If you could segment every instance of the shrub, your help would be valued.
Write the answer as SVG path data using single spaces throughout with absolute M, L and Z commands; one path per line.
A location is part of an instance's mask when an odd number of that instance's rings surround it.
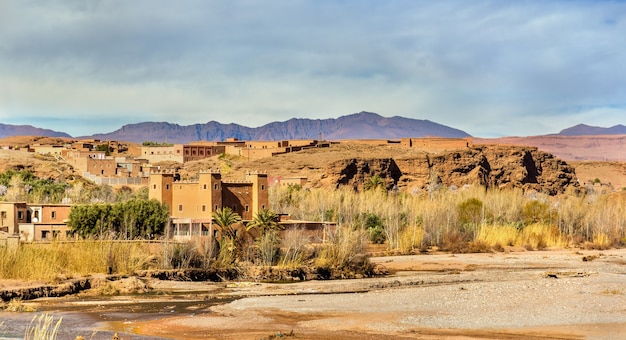
M 305 260 L 309 257 L 307 253 L 309 242 L 308 238 L 299 230 L 293 229 L 286 232 L 281 242 L 282 256 L 280 263 L 281 266 L 291 268 L 296 268 L 302 266 Z
M 345 227 L 338 227 L 335 233 L 330 236 L 330 241 L 322 246 L 318 253 L 315 263 L 317 267 L 341 269 L 351 266 L 352 261 L 356 259 L 358 255 L 362 253 L 365 245 L 366 236 L 360 229 L 356 229 Z

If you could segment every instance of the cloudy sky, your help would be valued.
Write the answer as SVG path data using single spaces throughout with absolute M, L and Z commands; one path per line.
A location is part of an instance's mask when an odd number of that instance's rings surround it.
M 485 137 L 554 133 L 580 123 L 606 127 L 626 123 L 626 3 L 621 1 L 540 1 L 298 0 L 180 0 L 174 1 L 128 0 L 0 0 L 0 123 L 34 125 L 78 135 L 112 132 L 124 124 L 148 121 L 167 121 L 184 125 L 214 121 L 255 127 L 292 118 L 333 118 L 362 111 L 429 120 L 464 130 L 471 135 Z

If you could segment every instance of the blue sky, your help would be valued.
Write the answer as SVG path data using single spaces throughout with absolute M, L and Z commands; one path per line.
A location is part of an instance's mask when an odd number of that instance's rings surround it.
M 332 0 L 239 1 L 197 0 L 167 1 L 145 0 L 62 1 L 0 0 L 0 123 L 28 124 L 78 135 L 112 132 L 125 124 L 148 121 L 167 121 L 184 125 L 214 121 L 255 127 L 292 118 L 333 118 L 362 111 L 429 120 L 464 130 L 471 135 L 485 137 L 554 133 L 579 123 L 606 127 L 626 123 L 626 4 L 620 1 L 506 1 Z

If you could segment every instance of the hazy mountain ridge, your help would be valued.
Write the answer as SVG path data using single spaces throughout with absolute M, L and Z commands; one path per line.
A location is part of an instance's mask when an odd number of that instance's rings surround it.
M 573 136 L 596 135 L 609 135 L 626 134 L 626 126 L 622 125 L 621 124 L 606 128 L 603 127 L 591 126 L 584 124 L 579 124 L 572 127 L 562 130 L 557 134 L 563 136 Z
M 97 134 L 89 137 L 108 140 L 120 140 L 139 143 L 146 141 L 178 143 L 186 143 L 199 140 L 218 141 L 233 137 L 242 140 L 276 140 L 299 139 L 322 139 L 334 140 L 345 139 L 396 139 L 404 137 L 436 136 L 443 137 L 469 137 L 470 135 L 463 131 L 429 121 L 397 117 L 386 118 L 374 113 L 362 112 L 337 118 L 323 119 L 307 119 L 295 118 L 282 122 L 273 122 L 257 128 L 251 128 L 236 124 L 223 124 L 213 121 L 203 124 L 197 124 L 186 126 L 164 122 L 149 122 L 125 125 L 119 130 L 106 134 Z
M 0 138 L 12 136 L 36 136 L 59 137 L 71 137 L 69 134 L 48 129 L 39 128 L 29 125 L 13 125 L 0 123 Z
M 104 140 L 116 140 L 139 143 L 146 141 L 178 143 L 186 143 L 199 140 L 218 141 L 233 137 L 243 140 L 325 139 L 330 140 L 353 139 L 397 139 L 405 137 L 447 137 L 451 138 L 470 137 L 467 132 L 427 120 L 414 119 L 397 116 L 385 117 L 369 112 L 361 112 L 336 118 L 320 119 L 294 118 L 280 122 L 274 122 L 255 128 L 232 123 L 226 125 L 213 120 L 203 124 L 182 125 L 166 122 L 146 122 L 124 125 L 119 129 L 109 133 L 100 133 L 89 136 L 79 136 L 74 138 L 81 139 L 93 138 Z M 616 135 L 626 135 L 626 125 L 617 125 L 607 128 L 580 124 L 560 131 L 558 134 L 544 135 L 566 137 Z M 73 137 L 66 133 L 25 125 L 0 124 L 0 138 L 16 136 Z M 527 136 L 529 138 L 542 136 Z

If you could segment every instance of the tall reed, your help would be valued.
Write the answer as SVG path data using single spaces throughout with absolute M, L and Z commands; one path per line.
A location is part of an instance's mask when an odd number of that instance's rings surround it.
M 578 196 L 568 195 L 554 197 L 534 192 L 524 192 L 519 189 L 486 189 L 482 187 L 469 187 L 461 189 L 448 189 L 441 187 L 432 192 L 402 193 L 387 193 L 376 190 L 359 192 L 346 188 L 332 190 L 316 189 L 304 190 L 296 188 L 272 187 L 270 204 L 274 210 L 290 214 L 296 219 L 334 221 L 340 226 L 358 224 L 361 214 L 374 214 L 382 220 L 388 249 L 392 250 L 411 251 L 417 248 L 432 247 L 463 249 L 463 245 L 478 241 L 485 242 L 492 247 L 519 246 L 531 249 L 574 246 L 589 244 L 604 247 L 626 245 L 626 193 L 616 193 L 605 195 L 592 193 Z M 411 235 L 412 245 L 407 245 L 407 235 Z

